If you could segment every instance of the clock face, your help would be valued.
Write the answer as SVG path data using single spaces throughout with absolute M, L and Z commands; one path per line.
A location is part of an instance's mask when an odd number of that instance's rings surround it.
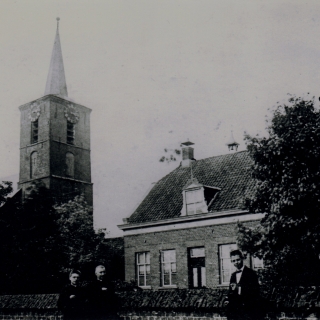
M 65 107 L 65 116 L 69 122 L 74 123 L 74 124 L 78 122 L 80 116 L 78 112 L 73 104 L 70 104 Z
M 28 116 L 29 120 L 33 122 L 35 121 L 39 118 L 41 110 L 40 105 L 39 105 L 36 103 L 32 103 Z

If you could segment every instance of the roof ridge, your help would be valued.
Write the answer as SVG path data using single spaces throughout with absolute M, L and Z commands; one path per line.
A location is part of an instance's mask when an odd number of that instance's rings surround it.
M 197 160 L 195 161 L 200 161 L 212 158 L 215 158 L 227 156 L 232 156 L 236 154 L 242 153 L 246 152 L 244 153 L 248 153 L 248 150 L 241 150 L 243 151 L 239 151 L 231 153 L 218 155 L 213 156 Z

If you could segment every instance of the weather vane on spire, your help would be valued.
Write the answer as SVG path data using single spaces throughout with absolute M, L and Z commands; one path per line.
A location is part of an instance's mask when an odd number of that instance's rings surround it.
M 57 22 L 57 31 L 59 28 L 59 24 L 60 18 L 58 17 L 56 18 Z

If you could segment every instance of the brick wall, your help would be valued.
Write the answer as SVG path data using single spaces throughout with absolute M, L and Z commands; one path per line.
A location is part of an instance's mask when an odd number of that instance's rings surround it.
M 221 320 L 225 320 L 225 307 L 227 299 L 227 289 L 194 289 L 158 290 L 149 290 L 127 291 L 118 292 L 121 308 L 118 314 L 125 320 Z M 262 295 L 265 312 L 265 319 L 274 320 L 301 319 L 320 320 L 320 287 L 281 287 L 279 288 L 261 288 Z M 58 294 L 36 294 L 34 295 L 8 295 L 0 296 L 0 320 L 62 320 L 63 316 L 57 309 L 57 304 Z
M 132 312 L 128 311 L 120 313 L 121 318 L 124 320 L 227 320 L 227 317 L 218 313 L 212 312 L 192 312 L 156 311 L 151 312 L 147 311 L 140 311 Z M 291 312 L 287 313 L 283 312 L 274 313 L 266 314 L 263 320 L 318 320 L 320 319 L 319 315 L 313 313 L 309 314 L 293 313 Z
M 150 259 L 151 289 L 158 289 L 161 287 L 160 280 L 160 260 L 159 253 L 161 250 L 176 249 L 177 271 L 177 288 L 188 288 L 188 248 L 197 247 L 205 247 L 205 256 L 207 287 L 212 288 L 220 286 L 219 245 L 232 243 L 236 242 L 236 223 L 224 224 L 203 227 L 166 231 L 126 236 L 124 237 L 125 257 L 125 277 L 126 281 L 136 280 L 135 254 L 138 252 L 150 251 Z M 244 225 L 255 225 L 257 221 L 247 222 Z M 250 267 L 250 259 L 246 259 L 244 263 Z
M 0 320 L 63 320 L 63 316 L 60 312 L 56 311 L 56 312 L 52 311 L 48 311 L 30 310 L 26 311 L 14 310 L 8 310 L 4 312 L 0 311 Z
M 120 311 L 121 316 L 126 320 L 211 320 L 226 319 L 225 309 L 227 298 L 227 289 L 187 289 L 165 290 L 156 291 L 148 290 L 120 293 L 122 307 Z M 320 319 L 320 287 L 281 287 L 277 288 L 261 288 L 261 305 L 265 319 L 275 320 L 298 319 Z
M 0 296 L 0 320 L 62 320 L 63 316 L 61 312 L 57 309 L 57 301 L 60 294 L 35 294 L 31 295 L 4 295 Z

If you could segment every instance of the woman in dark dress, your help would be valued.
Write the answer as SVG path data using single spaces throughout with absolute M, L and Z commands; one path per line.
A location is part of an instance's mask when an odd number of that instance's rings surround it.
M 78 320 L 85 319 L 84 312 L 84 307 L 85 299 L 83 289 L 79 284 L 81 275 L 80 271 L 76 270 L 72 270 L 69 275 L 70 284 L 66 285 L 63 289 L 59 297 L 58 302 L 58 308 L 63 312 L 65 320 Z

